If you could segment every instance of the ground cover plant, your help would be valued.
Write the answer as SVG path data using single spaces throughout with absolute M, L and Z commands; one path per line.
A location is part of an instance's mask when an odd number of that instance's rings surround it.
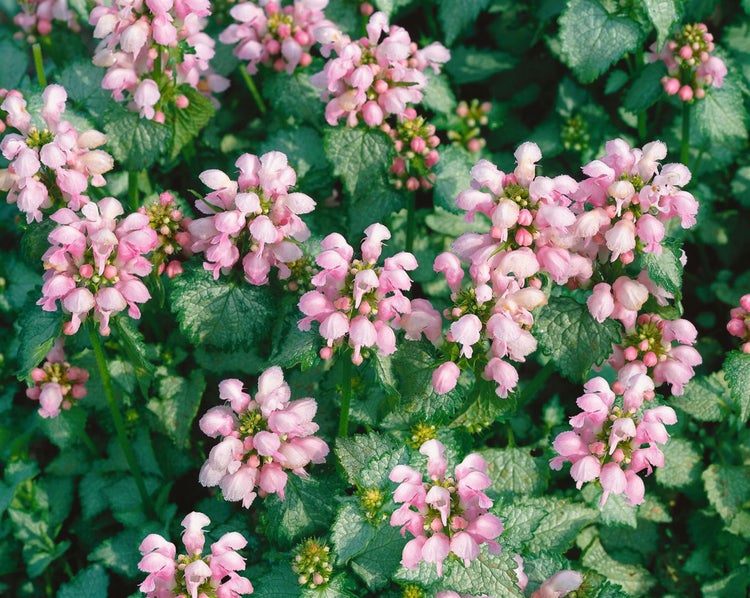
M 0 377 L 0 594 L 21 597 L 266 597 L 744 596 L 750 584 L 750 270 L 747 265 L 750 194 L 747 95 L 750 78 L 750 2 L 702 0 L 537 0 L 372 0 L 217 1 L 197 0 L 1 0 L 0 5 Z

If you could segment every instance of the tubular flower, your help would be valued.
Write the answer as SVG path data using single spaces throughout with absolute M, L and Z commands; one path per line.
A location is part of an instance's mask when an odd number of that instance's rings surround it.
M 481 102 L 474 98 L 469 104 L 465 100 L 460 101 L 455 111 L 455 121 L 447 134 L 453 145 L 466 148 L 470 152 L 476 153 L 486 146 L 486 140 L 481 137 L 481 127 L 486 127 L 489 123 L 488 116 L 492 109 L 492 104 L 488 102 Z
M 381 129 L 390 135 L 393 140 L 397 155 L 392 164 L 390 170 L 395 179 L 393 184 L 398 188 L 406 187 L 409 191 L 415 191 L 419 189 L 429 189 L 434 185 L 435 175 L 432 171 L 432 167 L 438 162 L 439 156 L 436 149 L 440 142 L 435 133 L 435 125 L 428 124 L 422 116 L 418 116 L 415 108 L 409 107 L 405 110 L 403 118 L 399 119 L 393 128 L 388 123 L 381 124 Z
M 684 165 L 677 163 L 662 166 L 658 163 L 667 155 L 666 145 L 660 141 L 649 142 L 641 149 L 632 149 L 622 138 L 606 142 L 606 155 L 589 163 L 582 169 L 587 178 L 580 182 L 572 197 L 576 202 L 570 207 L 576 213 L 576 221 L 573 227 L 577 237 L 573 249 L 592 260 L 631 263 L 637 254 L 648 253 L 661 255 L 666 222 L 677 216 L 684 229 L 695 225 L 698 205 L 694 197 L 680 188 L 690 181 L 691 173 Z
M 89 377 L 88 371 L 70 365 L 65 358 L 63 338 L 58 338 L 53 347 L 49 352 L 42 367 L 34 368 L 30 374 L 35 386 L 26 389 L 26 396 L 40 402 L 39 414 L 45 418 L 57 417 L 62 409 L 68 410 L 88 393 L 85 384 Z
M 20 10 L 13 18 L 14 23 L 28 34 L 29 41 L 34 42 L 37 35 L 48 35 L 52 29 L 52 21 L 64 22 L 68 28 L 77 32 L 79 28 L 75 13 L 69 8 L 67 0 L 20 0 L 19 4 Z
M 230 404 L 211 408 L 201 419 L 198 426 L 211 438 L 224 437 L 211 451 L 208 459 L 199 472 L 199 482 L 206 487 L 220 486 L 225 501 L 240 501 L 248 509 L 258 495 L 278 494 L 283 500 L 288 470 L 301 477 L 308 477 L 304 468 L 310 463 L 323 463 L 329 451 L 327 444 L 313 435 L 319 428 L 312 420 L 317 410 L 315 399 L 307 398 L 291 401 L 291 391 L 279 367 L 271 367 L 260 375 L 255 399 L 243 391 L 243 383 L 237 379 L 226 379 L 219 384 L 220 397 Z
M 740 338 L 743 342 L 742 351 L 746 353 L 750 353 L 750 294 L 746 294 L 740 300 L 740 306 L 733 308 L 730 312 L 731 318 L 727 325 L 728 332 L 732 335 Z
M 315 42 L 314 29 L 320 26 L 333 26 L 330 22 L 325 20 L 323 11 L 328 4 L 328 0 L 295 0 L 293 4 L 282 7 L 279 2 L 269 1 L 260 6 L 253 2 L 241 2 L 231 7 L 230 14 L 236 22 L 223 31 L 218 39 L 225 44 L 236 44 L 232 52 L 241 60 L 247 62 L 246 69 L 251 75 L 257 73 L 257 64 L 271 64 L 276 71 L 285 71 L 290 75 L 298 66 L 305 67 L 311 63 L 310 49 Z
M 627 330 L 621 345 L 614 346 L 614 353 L 608 362 L 617 370 L 630 366 L 640 367 L 651 376 L 657 386 L 667 382 L 670 386 L 673 395 L 683 395 L 683 387 L 695 374 L 694 367 L 702 363 L 702 358 L 696 349 L 692 346 L 696 340 L 697 332 L 694 326 L 686 319 L 666 320 L 655 314 L 642 314 L 637 319 L 634 326 Z
M 661 53 L 657 53 L 656 45 L 651 45 L 651 53 L 647 55 L 647 61 L 652 62 L 660 60 L 666 65 L 668 73 L 661 81 L 667 95 L 677 95 L 684 103 L 704 98 L 708 87 L 721 87 L 727 72 L 726 64 L 718 57 L 711 54 L 715 48 L 712 35 L 704 23 L 686 25 L 671 39 L 667 41 Z
M 354 41 L 331 24 L 318 26 L 315 30 L 315 39 L 322 44 L 322 53 L 326 58 L 335 52 L 335 57 L 329 58 L 323 70 L 312 77 L 313 84 L 322 90 L 321 99 L 327 101 L 325 116 L 328 123 L 334 127 L 341 118 L 345 118 L 348 126 L 355 126 L 362 120 L 369 126 L 380 126 L 388 115 L 404 116 L 407 105 L 420 103 L 428 80 L 424 72 L 429 65 L 435 72 L 450 58 L 449 51 L 437 42 L 419 50 L 405 29 L 394 25 L 389 26 L 384 12 L 373 13 L 367 25 L 367 37 Z
M 128 102 L 129 108 L 140 113 L 141 117 L 164 123 L 165 117 L 164 110 L 171 101 L 177 109 L 186 107 L 189 102 L 184 94 L 179 93 L 179 86 L 185 84 L 210 97 L 212 93 L 224 91 L 229 85 L 228 80 L 213 73 L 209 64 L 214 55 L 214 40 L 202 31 L 207 23 L 205 18 L 211 14 L 211 3 L 207 0 L 115 0 L 111 2 L 96 0 L 96 5 L 91 12 L 89 21 L 94 27 L 94 37 L 101 39 L 93 59 L 94 64 L 108 69 L 101 83 L 103 88 L 111 91 L 115 100 Z
M 63 326 L 63 333 L 69 335 L 76 334 L 82 321 L 92 309 L 102 335 L 107 336 L 110 332 L 110 318 L 127 308 L 129 317 L 140 318 L 139 304 L 146 302 L 151 297 L 141 278 L 149 274 L 153 265 L 145 256 L 158 245 L 157 233 L 148 226 L 148 215 L 137 213 L 131 214 L 122 220 L 117 219 L 124 213 L 121 204 L 114 198 L 110 197 L 84 205 L 80 215 L 67 208 L 58 209 L 50 218 L 59 225 L 47 236 L 51 246 L 42 257 L 45 269 L 42 297 L 37 303 L 46 311 L 56 311 L 58 299 L 64 311 L 72 316 Z
M 632 505 L 642 504 L 645 491 L 643 480 L 637 475 L 643 471 L 650 475 L 654 467 L 663 466 L 665 457 L 656 444 L 665 444 L 669 436 L 664 426 L 676 423 L 676 414 L 670 406 L 659 406 L 644 410 L 643 405 L 653 400 L 653 381 L 641 369 L 633 368 L 621 371 L 618 381 L 612 388 L 601 376 L 591 379 L 584 386 L 586 392 L 576 400 L 581 412 L 569 420 L 573 430 L 560 433 L 552 443 L 558 455 L 549 462 L 552 469 L 559 470 L 566 461 L 572 464 L 570 472 L 579 490 L 584 483 L 597 480 L 604 491 L 600 503 L 605 504 L 610 494 L 625 494 L 628 503 Z
M 411 253 L 401 252 L 385 259 L 382 267 L 376 265 L 381 253 L 382 243 L 391 237 L 390 232 L 384 225 L 375 223 L 364 231 L 366 236 L 361 245 L 361 259 L 354 258 L 354 250 L 339 233 L 331 233 L 321 243 L 323 250 L 316 258 L 316 263 L 322 270 L 311 279 L 316 289 L 303 294 L 298 305 L 305 317 L 298 322 L 299 330 L 309 330 L 313 321 L 319 322 L 319 334 L 327 341 L 320 353 L 323 359 L 331 358 L 335 349 L 346 341 L 353 350 L 352 362 L 359 366 L 363 360 L 363 349 L 377 347 L 380 354 L 392 354 L 396 349 L 396 339 L 393 330 L 403 315 L 410 313 L 410 303 L 403 293 L 411 288 L 411 280 L 407 272 L 417 268 L 417 260 Z
M 486 474 L 487 464 L 479 454 L 470 454 L 456 467 L 453 475 L 446 475 L 447 465 L 444 446 L 437 440 L 429 440 L 420 447 L 420 453 L 427 456 L 428 481 L 423 481 L 423 474 L 406 465 L 396 465 L 389 475 L 390 480 L 399 484 L 394 493 L 394 502 L 403 504 L 390 517 L 391 526 L 400 526 L 402 536 L 408 531 L 414 537 L 404 546 L 401 564 L 410 570 L 416 568 L 420 561 L 436 564 L 438 576 L 442 576 L 444 560 L 452 553 L 463 561 L 466 566 L 479 555 L 481 544 L 487 544 L 491 552 L 498 553 L 501 546 L 494 540 L 502 533 L 503 527 L 499 518 L 487 511 L 494 504 L 483 491 L 492 484 Z
M 296 182 L 296 172 L 288 165 L 286 154 L 274 151 L 260 157 L 250 154 L 242 154 L 235 163 L 241 172 L 236 182 L 219 170 L 207 170 L 200 174 L 201 181 L 212 190 L 204 199 L 197 201 L 196 208 L 208 216 L 194 220 L 187 226 L 192 238 L 191 251 L 205 253 L 204 269 L 212 271 L 216 280 L 222 272 L 227 273 L 241 260 L 246 280 L 255 285 L 267 284 L 271 267 L 279 268 L 279 278 L 288 278 L 291 273 L 289 265 L 301 259 L 303 255 L 298 243 L 306 240 L 311 232 L 299 216 L 314 210 L 315 202 L 303 193 L 288 191 Z
M 112 156 L 102 150 L 95 149 L 105 143 L 106 137 L 98 131 L 90 130 L 79 133 L 74 126 L 62 118 L 67 98 L 66 90 L 58 85 L 49 85 L 42 94 L 44 105 L 40 112 L 46 128 L 40 130 L 31 124 L 32 116 L 27 110 L 27 102 L 19 91 L 13 90 L 5 94 L 0 109 L 7 113 L 5 121 L 18 132 L 8 132 L 0 143 L 0 151 L 10 163 L 7 170 L 0 170 L 0 190 L 8 192 L 7 199 L 9 203 L 16 203 L 19 209 L 26 214 L 27 222 L 42 221 L 43 210 L 66 205 L 73 210 L 78 210 L 91 200 L 85 195 L 89 184 L 99 187 L 107 183 L 102 175 L 112 169 L 114 163 Z
M 175 257 L 190 245 L 190 234 L 185 228 L 185 222 L 182 212 L 176 204 L 174 195 L 169 192 L 164 192 L 159 195 L 158 201 L 139 208 L 137 212 L 147 215 L 149 219 L 149 226 L 156 231 L 158 238 L 158 244 L 151 257 L 153 263 L 156 267 L 159 274 L 165 272 L 170 279 L 183 272 L 181 262 Z
M 137 567 L 148 575 L 138 588 L 150 598 L 234 598 L 254 592 L 250 581 L 236 573 L 245 569 L 245 559 L 236 551 L 248 545 L 246 539 L 238 532 L 227 532 L 211 545 L 211 554 L 203 555 L 205 540 L 203 528 L 210 524 L 210 519 L 201 512 L 190 512 L 181 523 L 184 529 L 182 538 L 187 554 L 176 555 L 176 546 L 158 534 L 148 534 L 139 547 L 142 557 Z

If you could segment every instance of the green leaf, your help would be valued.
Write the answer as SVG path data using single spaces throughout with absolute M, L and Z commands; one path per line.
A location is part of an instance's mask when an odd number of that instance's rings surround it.
M 298 581 L 298 577 L 291 568 L 291 562 L 286 562 L 274 563 L 271 569 L 259 575 L 255 574 L 253 569 L 244 572 L 246 577 L 250 579 L 253 585 L 254 590 L 252 594 L 253 598 L 300 598 L 301 592 L 301 588 Z
M 664 243 L 662 254 L 644 253 L 641 257 L 641 264 L 645 268 L 650 279 L 657 285 L 665 289 L 667 292 L 675 295 L 680 293 L 682 288 L 682 281 L 683 267 L 680 260 L 681 254 L 680 246 L 670 243 Z
M 17 255 L 12 253 L 3 253 L 0 257 L 0 275 L 4 277 L 6 285 L 0 296 L 0 308 L 15 311 L 20 311 L 26 302 L 28 293 L 38 286 L 41 280 L 40 273 L 33 269 Z
M 721 88 L 710 88 L 703 99 L 695 102 L 692 107 L 691 125 L 705 138 L 717 142 L 737 141 L 747 139 L 748 134 L 747 127 L 748 120 L 741 89 L 738 83 L 729 77 Z
M 63 410 L 57 417 L 51 418 L 42 418 L 40 422 L 40 428 L 52 443 L 64 450 L 80 442 L 81 437 L 85 432 L 86 421 L 88 412 L 83 406 L 79 405 L 69 410 Z
M 4 35 L 0 40 L 0 55 L 3 61 L 3 67 L 0 71 L 0 88 L 13 89 L 18 87 L 28 68 L 29 63 L 30 47 L 27 46 L 29 52 L 25 51 L 12 39 Z
M 569 549 L 581 529 L 598 519 L 598 511 L 580 503 L 574 503 L 566 500 L 550 498 L 542 498 L 532 501 L 527 498 L 524 503 L 539 505 L 549 513 L 541 520 L 528 547 L 530 551 L 535 552 L 546 550 L 552 552 L 564 552 Z
M 603 547 L 598 537 L 594 536 L 589 542 L 587 538 L 581 538 L 582 542 L 585 542 L 587 546 L 582 558 L 583 564 L 604 576 L 611 582 L 620 585 L 629 596 L 645 596 L 654 585 L 656 580 L 643 566 L 632 564 L 624 564 L 612 558 Z
M 447 77 L 443 74 L 435 74 L 430 70 L 426 72 L 428 82 L 427 86 L 423 91 L 423 97 L 421 103 L 423 107 L 436 113 L 450 114 L 454 112 L 457 105 L 457 101 Z M 441 153 L 441 159 L 443 158 Z
M 732 197 L 738 201 L 742 206 L 746 208 L 750 207 L 750 166 L 742 166 L 737 171 L 732 179 L 731 188 Z
M 198 266 L 186 267 L 184 273 L 171 281 L 172 311 L 176 314 L 181 330 L 194 345 L 204 344 L 221 350 L 246 349 L 261 341 L 268 334 L 274 311 L 274 301 L 267 287 L 258 287 L 246 284 L 238 285 L 224 281 L 214 281 L 211 273 Z
M 697 377 L 690 381 L 684 388 L 684 395 L 671 398 L 671 405 L 685 412 L 699 421 L 710 422 L 717 422 L 723 420 L 729 408 L 730 392 L 723 370 L 706 376 Z
M 364 488 L 381 487 L 388 484 L 387 476 L 393 467 L 405 461 L 406 453 L 406 447 L 396 441 L 391 437 L 381 433 L 371 432 L 368 434 L 337 438 L 335 452 L 346 473 L 349 483 L 357 485 Z
M 271 542 L 276 542 L 282 547 L 288 547 L 303 537 L 321 533 L 329 529 L 335 515 L 336 503 L 330 499 L 338 492 L 329 479 L 323 482 L 314 478 L 303 479 L 290 473 L 285 490 L 285 499 L 281 499 L 275 494 L 264 498 L 265 511 L 264 515 L 266 535 Z
M 190 379 L 178 376 L 167 376 L 160 379 L 158 386 L 159 398 L 151 399 L 148 403 L 147 408 L 156 415 L 162 429 L 174 442 L 177 448 L 183 449 L 188 446 L 193 422 L 198 412 L 206 385 L 205 379 L 201 370 L 196 370 L 190 373 Z
M 620 341 L 620 330 L 618 324 L 609 319 L 602 323 L 597 322 L 590 314 L 586 305 L 581 304 L 571 298 L 563 297 L 553 297 L 540 311 L 536 317 L 533 332 L 545 354 L 549 354 L 564 376 L 575 382 L 582 382 L 587 376 L 592 366 L 599 365 L 612 354 L 612 344 Z
M 750 584 L 750 568 L 746 565 L 742 565 L 723 577 L 706 583 L 701 586 L 701 595 L 705 598 L 724 598 L 732 596 L 743 596 L 747 595 Z
M 645 66 L 629 87 L 625 95 L 623 102 L 623 107 L 632 112 L 639 112 L 645 110 L 656 103 L 664 94 L 663 88 L 661 82 L 662 77 L 666 74 L 666 67 L 662 61 L 658 61 Z
M 373 591 L 378 590 L 389 584 L 394 573 L 398 568 L 401 560 L 403 548 L 406 542 L 397 528 L 390 526 L 388 522 L 382 522 L 376 531 L 375 536 L 368 545 L 366 550 L 350 562 L 350 569 L 364 581 L 368 588 Z
M 451 60 L 447 63 L 445 68 L 454 84 L 461 85 L 485 80 L 498 73 L 512 69 L 517 63 L 517 59 L 509 54 L 497 51 L 492 52 L 482 49 L 463 46 L 458 46 L 451 50 Z
M 633 51 L 640 42 L 641 34 L 638 25 L 630 19 L 611 14 L 596 0 L 570 0 L 559 21 L 561 46 L 563 59 L 582 83 L 590 83 L 606 71 L 611 64 L 619 60 L 628 52 Z
M 19 378 L 25 378 L 33 368 L 38 366 L 44 359 L 56 340 L 62 334 L 62 313 L 58 311 L 44 311 L 41 306 L 37 306 L 33 298 L 26 303 L 17 321 L 20 328 L 19 334 L 18 363 L 17 374 Z
M 657 47 L 661 49 L 670 35 L 675 24 L 679 22 L 681 16 L 678 11 L 678 8 L 674 0 L 645 0 L 645 5 L 650 19 L 657 31 Z
M 94 549 L 89 555 L 89 560 L 101 564 L 128 579 L 134 579 L 142 575 L 139 571 L 137 565 L 141 557 L 137 549 L 145 536 L 141 531 L 134 529 L 127 529 L 105 540 Z
M 202 346 L 195 349 L 194 356 L 199 366 L 208 372 L 219 375 L 243 373 L 243 374 L 256 375 L 262 372 L 267 366 L 267 361 L 265 356 L 259 354 L 261 347 L 255 345 L 246 350 L 232 350 L 224 351 L 216 350 L 211 347 Z
M 374 0 L 374 4 L 377 8 L 379 10 L 385 13 L 389 17 L 393 15 L 398 9 L 411 3 L 413 0 Z
M 702 455 L 689 440 L 682 438 L 671 438 L 661 449 L 664 454 L 665 460 L 664 466 L 656 469 L 656 478 L 659 484 L 669 488 L 680 488 L 690 484 L 698 479 L 702 462 Z
M 744 425 L 747 421 L 750 414 L 750 354 L 738 351 L 733 351 L 728 353 L 724 362 L 724 370 L 732 398 L 739 408 L 740 424 Z
M 417 583 L 430 586 L 434 589 L 445 589 L 449 588 L 457 593 L 474 595 L 481 594 L 506 598 L 523 597 L 523 593 L 516 584 L 516 577 L 515 570 L 518 566 L 514 559 L 511 551 L 503 550 L 497 555 L 488 554 L 486 545 L 483 545 L 479 556 L 472 560 L 467 568 L 459 559 L 450 558 L 445 560 L 443 577 L 439 578 L 434 564 L 421 562 L 418 568 L 412 571 L 403 569 L 399 570 L 396 579 Z
M 106 69 L 93 65 L 89 60 L 69 63 L 60 74 L 59 83 L 65 88 L 68 95 L 68 101 L 75 109 L 88 111 L 96 120 L 101 120 L 107 110 L 114 107 L 114 101 L 111 97 L 110 92 L 101 87 L 101 82 Z
M 350 232 L 354 235 L 361 235 L 363 229 L 372 223 L 381 221 L 393 212 L 401 208 L 404 202 L 403 197 L 396 191 L 388 180 L 386 171 L 396 154 L 391 138 L 383 131 L 362 128 L 340 127 L 327 130 L 324 142 L 325 151 L 334 169 L 334 174 L 342 179 L 345 190 L 349 197 L 348 208 Z
M 629 79 L 628 74 L 622 70 L 617 69 L 612 71 L 608 76 L 604 91 L 608 95 L 617 92 L 625 85 Z
M 369 543 L 376 536 L 376 529 L 364 516 L 355 500 L 349 499 L 340 506 L 331 530 L 331 538 L 338 565 L 344 565 L 353 558 L 365 551 Z
M 352 577 L 344 573 L 333 576 L 325 585 L 314 589 L 304 588 L 300 598 L 357 598 L 359 594 L 356 593 L 357 587 Z
M 80 598 L 85 596 L 87 598 L 106 598 L 108 594 L 109 579 L 103 568 L 99 565 L 94 565 L 79 572 L 73 580 L 62 585 L 57 593 L 57 598 Z
M 398 388 L 402 397 L 401 412 L 408 417 L 423 421 L 438 423 L 444 423 L 450 420 L 463 404 L 467 391 L 472 381 L 470 372 L 463 373 L 456 387 L 448 393 L 439 394 L 434 391 L 432 385 L 432 373 L 439 364 L 430 352 L 431 344 L 425 341 L 415 342 L 405 343 L 392 357 L 393 368 L 398 378 Z
M 441 151 L 440 159 L 435 167 L 436 180 L 434 190 L 434 198 L 435 206 L 453 213 L 465 213 L 456 206 L 456 199 L 459 193 L 471 188 L 472 177 L 470 171 L 477 161 L 470 153 L 461 148 L 450 146 Z
M 479 14 L 488 7 L 489 0 L 465 0 L 461 2 L 456 2 L 453 0 L 439 0 L 438 19 L 445 35 L 445 40 L 446 44 L 450 45 L 457 39 L 460 34 L 476 21 Z
M 128 318 L 121 316 L 113 319 L 113 328 L 116 332 L 117 338 L 124 350 L 127 357 L 134 370 L 139 382 L 147 388 L 148 386 L 147 381 L 143 378 L 149 378 L 153 375 L 155 368 L 149 359 L 147 353 L 147 348 L 143 336 L 135 326 L 134 322 Z
M 724 520 L 728 522 L 743 509 L 750 498 L 750 466 L 732 466 L 716 464 L 712 464 L 703 472 L 702 477 L 709 501 Z
M 310 74 L 301 69 L 290 75 L 286 73 L 275 73 L 264 77 L 261 92 L 269 103 L 273 111 L 284 117 L 291 117 L 299 121 L 322 127 L 324 123 L 324 109 L 325 105 L 320 99 L 320 91 L 310 83 Z
M 490 489 L 502 496 L 537 494 L 542 493 L 546 487 L 549 467 L 546 461 L 533 457 L 528 448 L 511 448 L 499 449 L 491 448 L 480 450 L 479 454 L 487 461 L 488 467 L 487 473 L 491 481 Z
M 171 136 L 171 159 L 176 158 L 184 146 L 197 136 L 208 123 L 216 111 L 215 107 L 208 98 L 189 85 L 185 84 L 178 87 L 176 94 L 185 96 L 189 101 L 188 106 L 182 109 L 174 107 L 173 132 Z
M 503 523 L 503 531 L 500 540 L 503 547 L 514 552 L 521 552 L 523 546 L 533 539 L 535 531 L 548 512 L 540 503 L 512 500 L 498 505 L 492 510 L 499 515 Z
M 104 127 L 104 131 L 108 139 L 107 148 L 126 171 L 140 171 L 153 165 L 159 158 L 167 153 L 172 143 L 172 131 L 166 125 L 140 117 L 138 113 L 134 113 L 119 107 L 107 112 Z
M 16 461 L 7 464 L 4 473 L 4 482 L 0 482 L 0 515 L 10 506 L 18 486 L 27 480 L 36 476 L 39 472 L 39 468 L 36 462 Z

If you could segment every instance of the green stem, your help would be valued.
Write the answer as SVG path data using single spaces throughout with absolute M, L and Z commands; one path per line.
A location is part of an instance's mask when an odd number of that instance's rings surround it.
M 114 422 L 119 443 L 124 455 L 141 497 L 142 504 L 147 515 L 154 519 L 156 518 L 154 506 L 147 491 L 144 480 L 136 461 L 132 447 L 128 440 L 123 419 L 118 407 L 114 393 L 113 386 L 100 336 L 92 322 L 90 329 L 90 336 L 106 399 Z
M 344 352 L 341 356 L 342 368 L 342 390 L 341 407 L 338 433 L 338 437 L 344 437 L 348 435 L 348 429 L 349 417 L 352 389 L 352 364 L 350 356 Z
M 99 451 L 91 438 L 88 434 L 85 429 L 81 431 L 81 439 L 86 446 L 94 457 L 100 457 Z
M 407 209 L 406 245 L 405 251 L 409 252 L 413 252 L 413 246 L 416 233 L 416 196 L 415 192 L 408 192 Z
M 128 171 L 128 193 L 129 203 L 132 211 L 136 211 L 140 207 L 139 202 L 139 198 L 138 183 L 139 173 L 136 171 Z
M 32 50 L 37 79 L 41 87 L 47 87 L 47 82 L 43 64 L 41 44 L 37 43 L 32 45 Z
M 646 139 L 647 131 L 646 124 L 647 116 L 646 109 L 638 111 L 637 116 L 637 130 L 639 142 L 644 143 Z M 639 45 L 636 50 L 635 59 L 635 63 L 636 76 L 643 70 L 644 58 L 643 48 Z
M 252 78 L 243 65 L 240 65 L 239 69 L 248 89 L 253 97 L 262 115 L 267 114 L 267 109 L 257 88 Z
M 690 110 L 691 104 L 683 101 L 682 112 L 682 120 L 681 143 L 680 161 L 686 166 L 688 165 L 690 145 Z

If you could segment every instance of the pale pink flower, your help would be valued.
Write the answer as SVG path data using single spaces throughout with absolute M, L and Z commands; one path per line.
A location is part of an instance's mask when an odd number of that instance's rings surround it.
M 239 532 L 228 532 L 211 545 L 211 554 L 203 556 L 204 537 L 202 528 L 210 524 L 209 518 L 202 513 L 192 512 L 183 519 L 183 541 L 188 553 L 177 555 L 176 546 L 157 534 L 151 534 L 144 539 L 139 548 L 142 556 L 137 568 L 149 574 L 138 588 L 150 598 L 202 598 L 209 591 L 221 598 L 235 598 L 253 592 L 252 583 L 236 573 L 245 569 L 245 559 L 236 551 L 246 547 L 247 541 Z
M 223 436 L 222 440 L 213 447 L 199 474 L 199 482 L 206 487 L 220 486 L 226 501 L 240 501 L 248 509 L 257 495 L 278 494 L 283 500 L 288 471 L 307 478 L 305 467 L 310 463 L 323 463 L 329 451 L 327 444 L 313 435 L 319 428 L 312 420 L 317 410 L 315 400 L 308 398 L 291 401 L 291 391 L 279 367 L 275 366 L 260 374 L 257 391 L 254 399 L 244 391 L 242 381 L 235 379 L 224 380 L 219 384 L 220 397 L 229 402 L 229 406 L 219 406 L 209 409 L 198 423 L 202 431 L 212 438 Z
M 388 478 L 399 484 L 394 493 L 394 501 L 402 504 L 391 516 L 390 523 L 394 526 L 400 526 L 402 535 L 408 532 L 415 537 L 405 545 L 402 555 L 402 565 L 410 569 L 416 568 L 420 561 L 435 564 L 438 576 L 443 576 L 443 563 L 451 553 L 460 558 L 466 566 L 479 555 L 480 544 L 488 544 L 491 552 L 499 552 L 499 546 L 495 540 L 502 532 L 502 522 L 494 515 L 487 512 L 493 503 L 482 491 L 491 485 L 486 473 L 488 464 L 478 454 L 471 454 L 454 470 L 454 474 L 447 477 L 447 461 L 445 457 L 445 447 L 438 440 L 429 440 L 421 446 L 420 452 L 426 455 L 429 481 L 424 482 L 422 474 L 406 465 L 395 466 Z
M 34 385 L 26 390 L 27 397 L 40 402 L 39 414 L 46 418 L 56 417 L 60 413 L 61 409 L 68 410 L 87 394 L 86 383 L 89 377 L 88 371 L 71 365 L 66 360 L 64 350 L 64 342 L 63 338 L 58 338 L 48 353 L 42 367 L 35 368 L 30 372 Z

